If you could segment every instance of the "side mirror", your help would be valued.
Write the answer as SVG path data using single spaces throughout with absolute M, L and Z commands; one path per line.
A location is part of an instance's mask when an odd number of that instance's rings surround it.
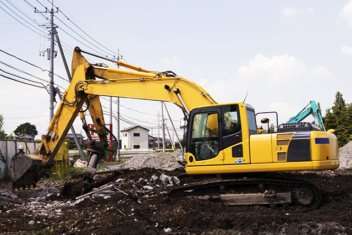
M 269 119 L 267 118 L 263 118 L 262 120 L 261 118 L 261 123 L 266 124 L 264 123 L 269 123 Z

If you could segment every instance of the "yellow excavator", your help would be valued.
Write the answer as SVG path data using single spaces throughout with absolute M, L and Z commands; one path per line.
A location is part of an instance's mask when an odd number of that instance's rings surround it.
M 181 108 L 187 121 L 186 151 L 185 155 L 186 165 L 185 169 L 187 174 L 215 174 L 214 180 L 206 182 L 181 186 L 170 191 L 169 196 L 177 198 L 194 198 L 219 201 L 229 205 L 247 205 L 258 204 L 289 205 L 313 208 L 319 204 L 321 195 L 318 188 L 312 183 L 275 176 L 270 178 L 271 172 L 337 169 L 339 165 L 337 140 L 333 130 L 324 131 L 309 123 L 288 123 L 280 124 L 275 133 L 258 134 L 254 107 L 242 102 L 219 104 L 200 86 L 170 71 L 162 72 L 152 71 L 120 61 L 110 61 L 128 69 L 112 68 L 103 63 L 91 64 L 81 54 L 85 53 L 106 60 L 107 58 L 97 56 L 76 47 L 73 54 L 72 65 L 72 81 L 65 92 L 46 134 L 42 136 L 42 143 L 37 151 L 32 154 L 15 155 L 10 163 L 14 189 L 35 187 L 36 183 L 55 162 L 54 158 L 78 113 L 91 146 L 87 151 L 89 160 L 84 176 L 84 187 L 91 182 L 95 174 L 98 161 L 102 158 L 107 145 L 106 131 L 103 114 L 99 96 L 108 96 L 171 102 Z M 95 129 L 88 128 L 84 113 L 88 110 L 94 123 Z M 100 141 L 93 141 L 90 134 L 91 130 L 99 135 Z

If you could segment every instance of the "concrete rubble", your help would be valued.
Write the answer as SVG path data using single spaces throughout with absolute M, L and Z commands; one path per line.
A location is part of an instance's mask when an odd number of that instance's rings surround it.
M 133 157 L 129 160 L 115 168 L 116 169 L 121 168 L 136 169 L 147 168 L 162 169 L 167 171 L 171 171 L 184 166 L 184 156 L 182 151 L 175 151 L 174 153 L 168 154 L 160 152 L 160 153 L 143 154 L 139 154 Z
M 352 141 L 351 141 L 348 143 L 339 150 L 340 167 L 338 168 L 343 169 L 351 169 L 352 167 Z

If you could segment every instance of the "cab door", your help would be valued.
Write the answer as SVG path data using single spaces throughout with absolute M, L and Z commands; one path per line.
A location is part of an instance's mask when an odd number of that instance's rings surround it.
M 221 147 L 220 135 L 219 120 L 221 120 L 221 107 L 215 106 L 217 107 L 212 107 L 198 108 L 191 111 L 188 125 L 187 144 L 187 151 L 186 158 L 188 166 L 205 165 L 214 165 L 223 164 L 223 160 L 219 154 Z
M 243 164 L 250 163 L 248 142 L 246 136 L 248 135 L 248 131 L 244 131 L 248 128 L 247 119 L 246 106 L 242 103 L 227 105 L 222 106 L 222 116 L 223 118 L 221 127 L 222 133 L 222 151 L 224 162 L 224 164 Z

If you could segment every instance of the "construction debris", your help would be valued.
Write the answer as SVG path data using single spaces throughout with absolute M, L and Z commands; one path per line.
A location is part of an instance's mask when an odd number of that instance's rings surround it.
M 182 151 L 175 151 L 174 153 L 168 154 L 160 152 L 160 153 L 143 154 L 139 154 L 131 158 L 131 159 L 115 168 L 116 169 L 120 168 L 135 169 L 147 168 L 162 169 L 167 171 L 171 171 L 183 167 L 182 161 L 184 159 Z
M 83 161 L 80 159 L 79 159 L 75 162 L 74 167 L 75 168 L 83 168 L 87 167 L 88 162 L 87 161 Z
M 348 143 L 339 150 L 340 169 L 351 169 L 352 167 L 352 141 L 351 141 Z

